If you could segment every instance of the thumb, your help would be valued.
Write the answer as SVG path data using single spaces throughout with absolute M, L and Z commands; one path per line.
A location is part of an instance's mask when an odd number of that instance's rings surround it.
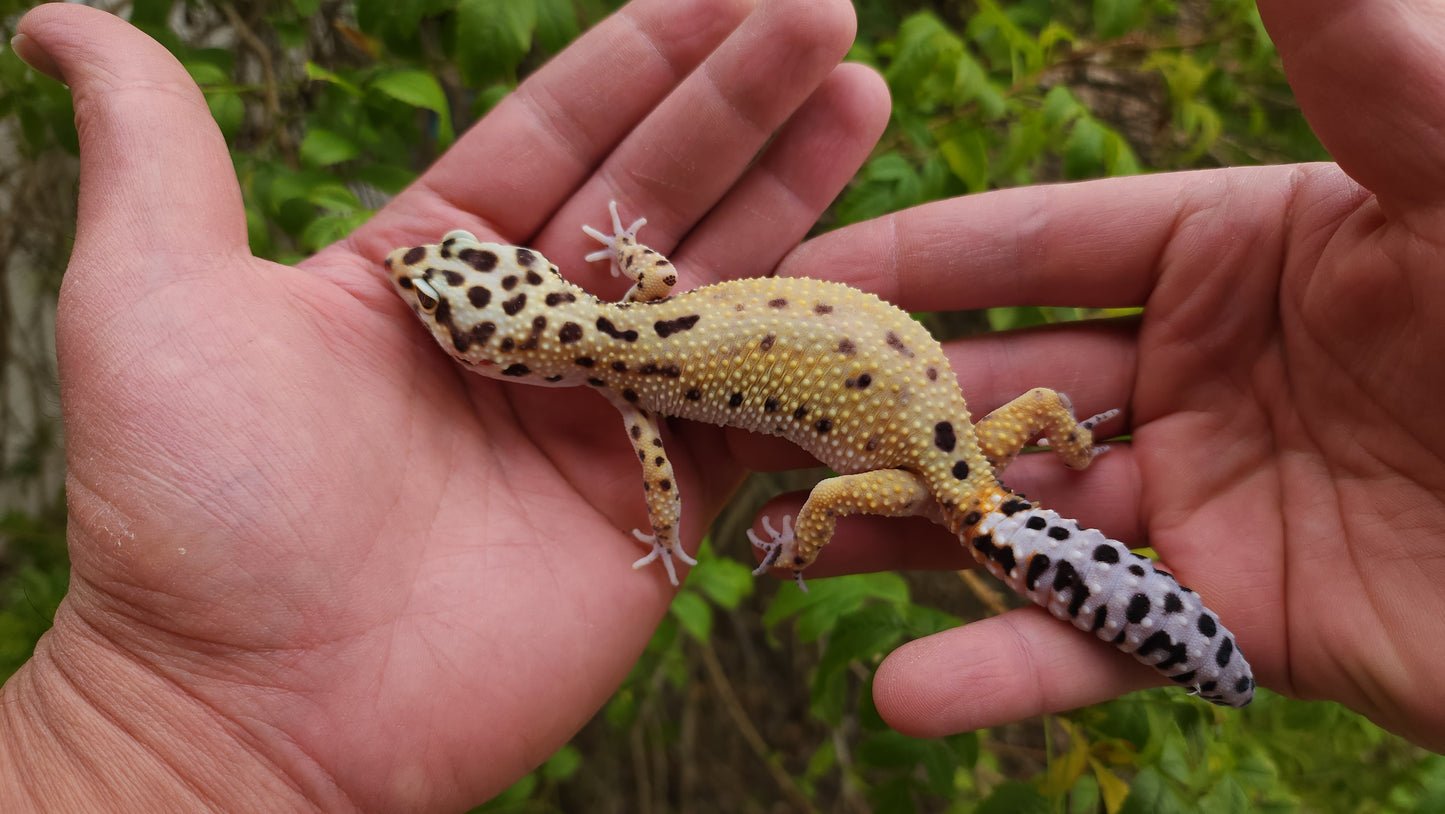
M 115 16 L 84 6 L 57 3 L 33 8 L 21 21 L 13 44 L 18 57 L 69 85 L 72 93 L 81 153 L 80 193 L 75 253 L 68 275 L 73 286 L 93 274 L 106 274 L 105 289 L 120 295 L 111 305 L 123 307 L 124 291 L 141 292 L 180 264 L 166 261 L 178 255 L 239 253 L 247 250 L 244 211 L 228 150 L 197 86 L 179 62 L 157 42 Z
M 1404 0 L 1392 3 L 1375 3 L 1364 0 L 1260 0 L 1259 11 L 1278 48 L 1295 95 L 1320 140 L 1345 171 L 1390 207 L 1437 208 L 1445 192 L 1445 48 L 1445 17 L 1433 0 Z

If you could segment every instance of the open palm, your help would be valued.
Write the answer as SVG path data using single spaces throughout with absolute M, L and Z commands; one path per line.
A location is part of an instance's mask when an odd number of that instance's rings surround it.
M 118 738 L 172 766 L 199 797 L 276 793 L 334 808 L 452 808 L 494 793 L 551 754 L 607 698 L 640 653 L 673 593 L 661 569 L 633 572 L 627 565 L 641 553 L 625 529 L 646 525 L 638 473 L 615 411 L 594 395 L 502 386 L 465 373 L 438 350 L 379 275 L 379 261 L 393 247 L 432 241 L 453 227 L 540 249 L 575 279 L 605 290 L 605 271 L 585 268 L 582 223 L 603 221 L 609 198 L 651 219 L 648 238 L 696 276 L 763 274 L 794 246 L 867 154 L 887 115 L 887 91 L 869 70 L 837 66 L 852 37 L 847 3 L 773 2 L 749 17 L 746 4 L 641 0 L 591 32 L 507 99 L 413 186 L 349 239 L 292 269 L 250 257 L 231 161 L 194 83 L 160 47 L 115 18 L 82 7 L 42 6 L 24 19 L 21 52 L 71 84 L 82 138 L 82 203 L 75 252 L 65 279 L 58 328 L 68 444 L 73 588 L 35 658 L 7 689 L 13 699 L 48 693 L 57 674 L 103 676 L 129 696 L 67 697 L 69 720 L 128 720 L 140 704 L 167 712 Z M 674 440 L 671 451 L 689 500 L 685 539 L 694 540 L 742 472 L 715 431 L 697 429 Z M 202 732 L 220 736 L 195 757 Z
M 972 409 L 987 410 L 1032 386 L 1058 387 L 1073 395 L 1082 415 L 1124 405 L 1132 438 L 1084 473 L 1069 473 L 1048 455 L 1022 459 L 1003 478 L 1035 499 L 1130 542 L 1149 545 L 1230 624 L 1263 685 L 1296 696 L 1337 699 L 1421 743 L 1445 749 L 1445 704 L 1438 689 L 1445 653 L 1438 645 L 1445 613 L 1445 362 L 1445 249 L 1445 139 L 1445 76 L 1437 44 L 1445 31 L 1423 4 L 1262 2 L 1309 120 L 1341 164 L 1223 170 L 1003 191 L 930 205 L 826 235 L 787 257 L 779 273 L 810 274 L 817 268 L 911 308 L 1044 304 L 1145 307 L 1132 324 L 1076 326 L 1023 337 L 992 336 L 957 343 L 951 354 Z M 1158 678 L 1031 608 L 912 643 L 891 655 L 874 682 L 880 712 L 906 732 L 939 735 L 1099 701 Z M 848 568 L 883 568 L 919 560 L 918 550 L 953 551 L 955 542 L 901 549 L 878 525 L 861 525 L 838 547 L 853 551 Z

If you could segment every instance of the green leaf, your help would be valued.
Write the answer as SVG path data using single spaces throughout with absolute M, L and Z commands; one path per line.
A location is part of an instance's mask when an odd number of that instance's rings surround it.
M 372 86 L 379 91 L 403 103 L 442 114 L 448 110 L 445 94 L 438 81 L 430 74 L 422 70 L 410 69 L 402 69 L 380 74 L 373 81 Z
M 736 609 L 743 599 L 754 593 L 755 580 L 748 567 L 731 559 L 714 557 L 703 560 L 689 572 L 688 587 L 700 591 L 719 606 L 728 609 Z
M 973 810 L 975 814 L 1051 814 L 1052 808 L 1048 800 L 1030 785 L 1015 781 L 1006 781 L 999 786 Z
M 829 638 L 827 646 L 817 668 L 819 675 L 846 668 L 853 661 L 871 662 L 878 656 L 889 651 L 901 637 L 903 630 L 902 620 L 896 607 L 891 604 L 874 604 L 863 608 L 840 619 Z
M 1063 153 L 1065 176 L 1071 179 L 1078 179 L 1098 176 L 1103 174 L 1105 153 L 1105 130 L 1094 118 L 1084 117 L 1076 121 L 1065 144 Z
M 384 73 L 375 78 L 371 86 L 378 91 L 405 104 L 435 113 L 438 118 L 438 141 L 444 147 L 454 140 L 452 121 L 445 93 L 436 78 L 423 70 L 405 69 Z
M 307 78 L 313 81 L 326 82 L 332 84 L 355 97 L 361 96 L 362 92 L 359 86 L 337 73 L 308 60 L 305 64 L 305 71 Z
M 514 76 L 518 64 L 531 48 L 532 35 L 537 23 L 537 0 L 460 0 L 456 6 L 455 38 L 457 62 L 463 75 L 470 84 L 481 85 L 499 78 Z
M 300 147 L 300 158 L 303 163 L 311 167 L 324 167 L 350 160 L 359 155 L 360 149 L 352 140 L 333 131 L 318 127 L 312 127 L 306 134 Z
M 544 778 L 552 782 L 564 781 L 573 776 L 580 767 L 582 762 L 581 752 L 574 746 L 565 743 L 556 753 L 543 764 L 540 771 Z
M 568 0 L 536 0 L 536 41 L 540 47 L 554 53 L 561 50 L 579 35 L 578 12 L 574 4 Z
M 311 187 L 307 193 L 306 200 L 318 206 L 336 213 L 351 213 L 363 208 L 355 193 L 338 183 L 321 183 Z
M 700 595 L 689 590 L 683 590 L 676 595 L 670 606 L 669 611 L 691 637 L 700 642 L 705 643 L 709 641 L 712 624 L 712 610 Z

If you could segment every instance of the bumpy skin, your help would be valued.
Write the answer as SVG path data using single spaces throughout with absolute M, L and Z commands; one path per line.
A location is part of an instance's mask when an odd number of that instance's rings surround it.
M 674 558 L 693 563 L 676 540 L 681 501 L 658 428 L 659 416 L 668 415 L 787 437 L 841 474 L 816 486 L 795 522 L 753 543 L 767 552 L 763 565 L 802 571 L 830 539 L 839 515 L 925 516 L 956 532 L 991 573 L 1059 618 L 1104 639 L 1212 702 L 1239 707 L 1251 701 L 1255 682 L 1231 635 L 1194 593 L 1121 544 L 1009 493 L 996 477 L 1029 441 L 1042 436 L 1067 465 L 1082 469 L 1104 448 L 1092 445 L 1092 427 L 1113 412 L 1078 423 L 1066 398 L 1048 389 L 1035 389 L 972 424 L 961 390 L 937 342 L 904 312 L 869 294 L 838 284 L 803 278 L 764 278 L 724 282 L 670 297 L 677 273 L 664 257 L 636 241 L 640 220 L 624 231 L 613 205 L 613 236 L 587 229 L 610 248 L 597 254 L 636 282 L 621 303 L 604 302 L 563 279 L 555 266 L 530 249 L 479 242 L 467 232 L 449 232 L 440 244 L 398 249 L 385 260 L 394 286 L 446 351 L 479 374 L 544 386 L 595 388 L 617 406 L 642 466 L 651 533 L 633 532 L 654 549 L 638 566 L 660 559 L 675 584 Z

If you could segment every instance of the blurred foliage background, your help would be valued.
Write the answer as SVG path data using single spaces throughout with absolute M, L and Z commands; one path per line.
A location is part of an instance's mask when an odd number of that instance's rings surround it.
M 751 580 L 739 540 L 761 502 L 780 488 L 800 488 L 814 474 L 750 481 L 713 530 L 734 559 L 706 549 L 643 658 L 604 710 L 568 746 L 483 811 L 1130 812 L 1445 812 L 1445 759 L 1408 745 L 1334 704 L 1291 701 L 1266 692 L 1243 713 L 1223 711 L 1174 691 L 1148 691 L 1090 708 L 938 740 L 913 740 L 889 731 L 871 705 L 871 670 L 898 643 L 995 612 L 1010 602 L 973 574 L 882 574 L 814 581 L 807 596 L 788 583 Z M 850 57 L 882 71 L 893 93 L 893 120 L 867 164 L 817 228 L 824 230 L 939 198 L 1016 185 L 1190 168 L 1328 159 L 1295 107 L 1272 46 L 1248 0 L 855 0 L 861 28 Z M 259 255 L 283 261 L 298 259 L 348 233 L 425 167 L 519 80 L 620 4 L 611 0 L 292 0 L 288 2 L 138 0 L 107 4 L 172 49 L 200 85 L 229 143 L 245 198 L 251 247 Z M 0 678 L 25 661 L 65 592 L 63 453 L 53 349 L 54 304 L 74 231 L 77 140 L 67 91 L 0 52 Z M 940 333 L 1018 328 L 1093 315 L 1072 309 L 1011 308 L 928 319 Z M 7 42 L 27 0 L 0 0 L 0 27 Z

